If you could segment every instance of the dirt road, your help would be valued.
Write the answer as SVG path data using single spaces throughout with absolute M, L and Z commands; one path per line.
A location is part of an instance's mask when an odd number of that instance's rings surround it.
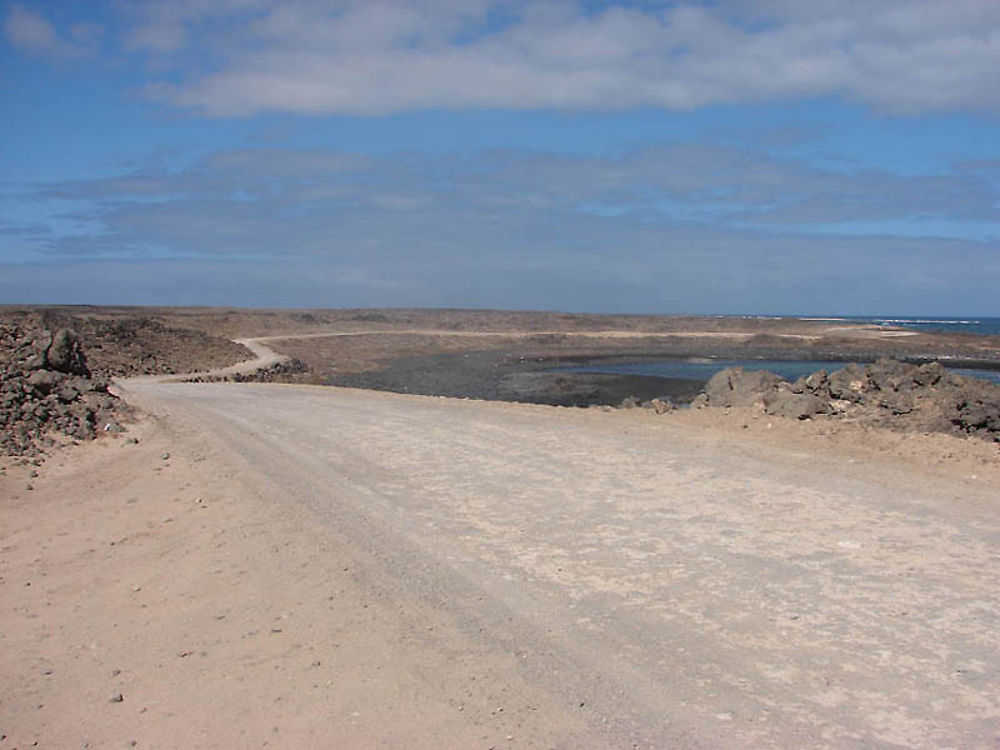
M 425 612 L 427 630 L 385 646 L 421 652 L 415 695 L 446 696 L 447 711 L 459 711 L 457 695 L 480 702 L 493 691 L 525 697 L 494 722 L 517 722 L 505 741 L 511 746 L 593 746 L 687 747 L 988 747 L 1000 742 L 1000 604 L 998 600 L 1000 517 L 996 484 L 895 472 L 890 465 L 796 451 L 773 453 L 645 413 L 588 411 L 416 397 L 374 392 L 290 386 L 142 384 L 128 385 L 129 396 L 152 411 L 220 439 L 240 460 L 241 480 L 277 506 L 295 507 L 320 522 L 359 591 L 404 623 Z M 420 700 L 396 695 L 392 722 Z M 419 746 L 433 746 L 433 736 L 414 714 Z M 380 653 L 371 653 L 372 664 L 391 671 Z M 376 723 L 368 745 L 380 747 Z M 367 686 L 354 687 L 365 703 Z

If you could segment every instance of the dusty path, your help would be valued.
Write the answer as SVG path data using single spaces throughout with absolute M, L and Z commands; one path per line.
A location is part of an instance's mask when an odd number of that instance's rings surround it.
M 1000 521 L 997 484 L 889 474 L 875 461 L 846 473 L 843 461 L 802 453 L 767 455 L 647 414 L 588 411 L 414 397 L 330 388 L 132 383 L 129 397 L 213 437 L 240 459 L 244 480 L 278 506 L 295 507 L 321 523 L 356 584 L 387 611 L 435 613 L 432 635 L 418 643 L 426 683 L 412 694 L 450 695 L 435 673 L 455 675 L 467 697 L 483 698 L 472 676 L 477 662 L 494 664 L 508 691 L 532 695 L 503 719 L 518 722 L 510 746 L 578 746 L 585 736 L 601 747 L 983 747 L 997 744 L 1000 727 L 998 560 Z

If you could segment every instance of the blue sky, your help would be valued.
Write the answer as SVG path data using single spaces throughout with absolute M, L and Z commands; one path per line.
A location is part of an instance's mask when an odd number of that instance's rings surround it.
M 773 0 L 662 3 L 437 1 L 205 0 L 38 1 L 0 4 L 0 302 L 199 304 L 266 306 L 412 306 L 760 314 L 914 314 L 1000 316 L 1000 6 L 995 0 L 802 2 Z

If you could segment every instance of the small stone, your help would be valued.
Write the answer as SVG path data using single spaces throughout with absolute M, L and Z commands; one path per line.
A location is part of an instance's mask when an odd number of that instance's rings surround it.
M 32 478 L 37 478 L 39 475 L 37 470 L 32 470 L 29 475 Z
M 125 439 L 125 443 L 131 445 L 136 445 L 140 442 L 137 438 L 133 437 L 129 437 Z
M 113 694 L 109 701 L 109 702 L 114 703 L 119 703 L 123 702 L 123 694 L 120 692 Z
M 161 455 L 161 460 L 166 461 L 170 459 L 170 454 L 169 452 Z
M 25 485 L 25 489 L 28 491 L 32 491 L 34 488 L 32 484 L 29 483 Z

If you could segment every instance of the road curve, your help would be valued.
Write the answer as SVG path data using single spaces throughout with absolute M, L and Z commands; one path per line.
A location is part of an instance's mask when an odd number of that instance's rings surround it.
M 157 413 L 179 417 L 222 439 L 277 501 L 305 505 L 351 548 L 368 585 L 390 599 L 414 599 L 448 612 L 464 635 L 499 653 L 517 654 L 520 676 L 566 707 L 577 707 L 600 745 L 628 747 L 994 747 L 1000 725 L 1000 605 L 998 601 L 1000 514 L 996 506 L 933 483 L 919 490 L 843 474 L 842 466 L 792 455 L 764 457 L 645 414 L 488 403 L 319 387 L 129 382 L 120 385 L 126 397 Z

